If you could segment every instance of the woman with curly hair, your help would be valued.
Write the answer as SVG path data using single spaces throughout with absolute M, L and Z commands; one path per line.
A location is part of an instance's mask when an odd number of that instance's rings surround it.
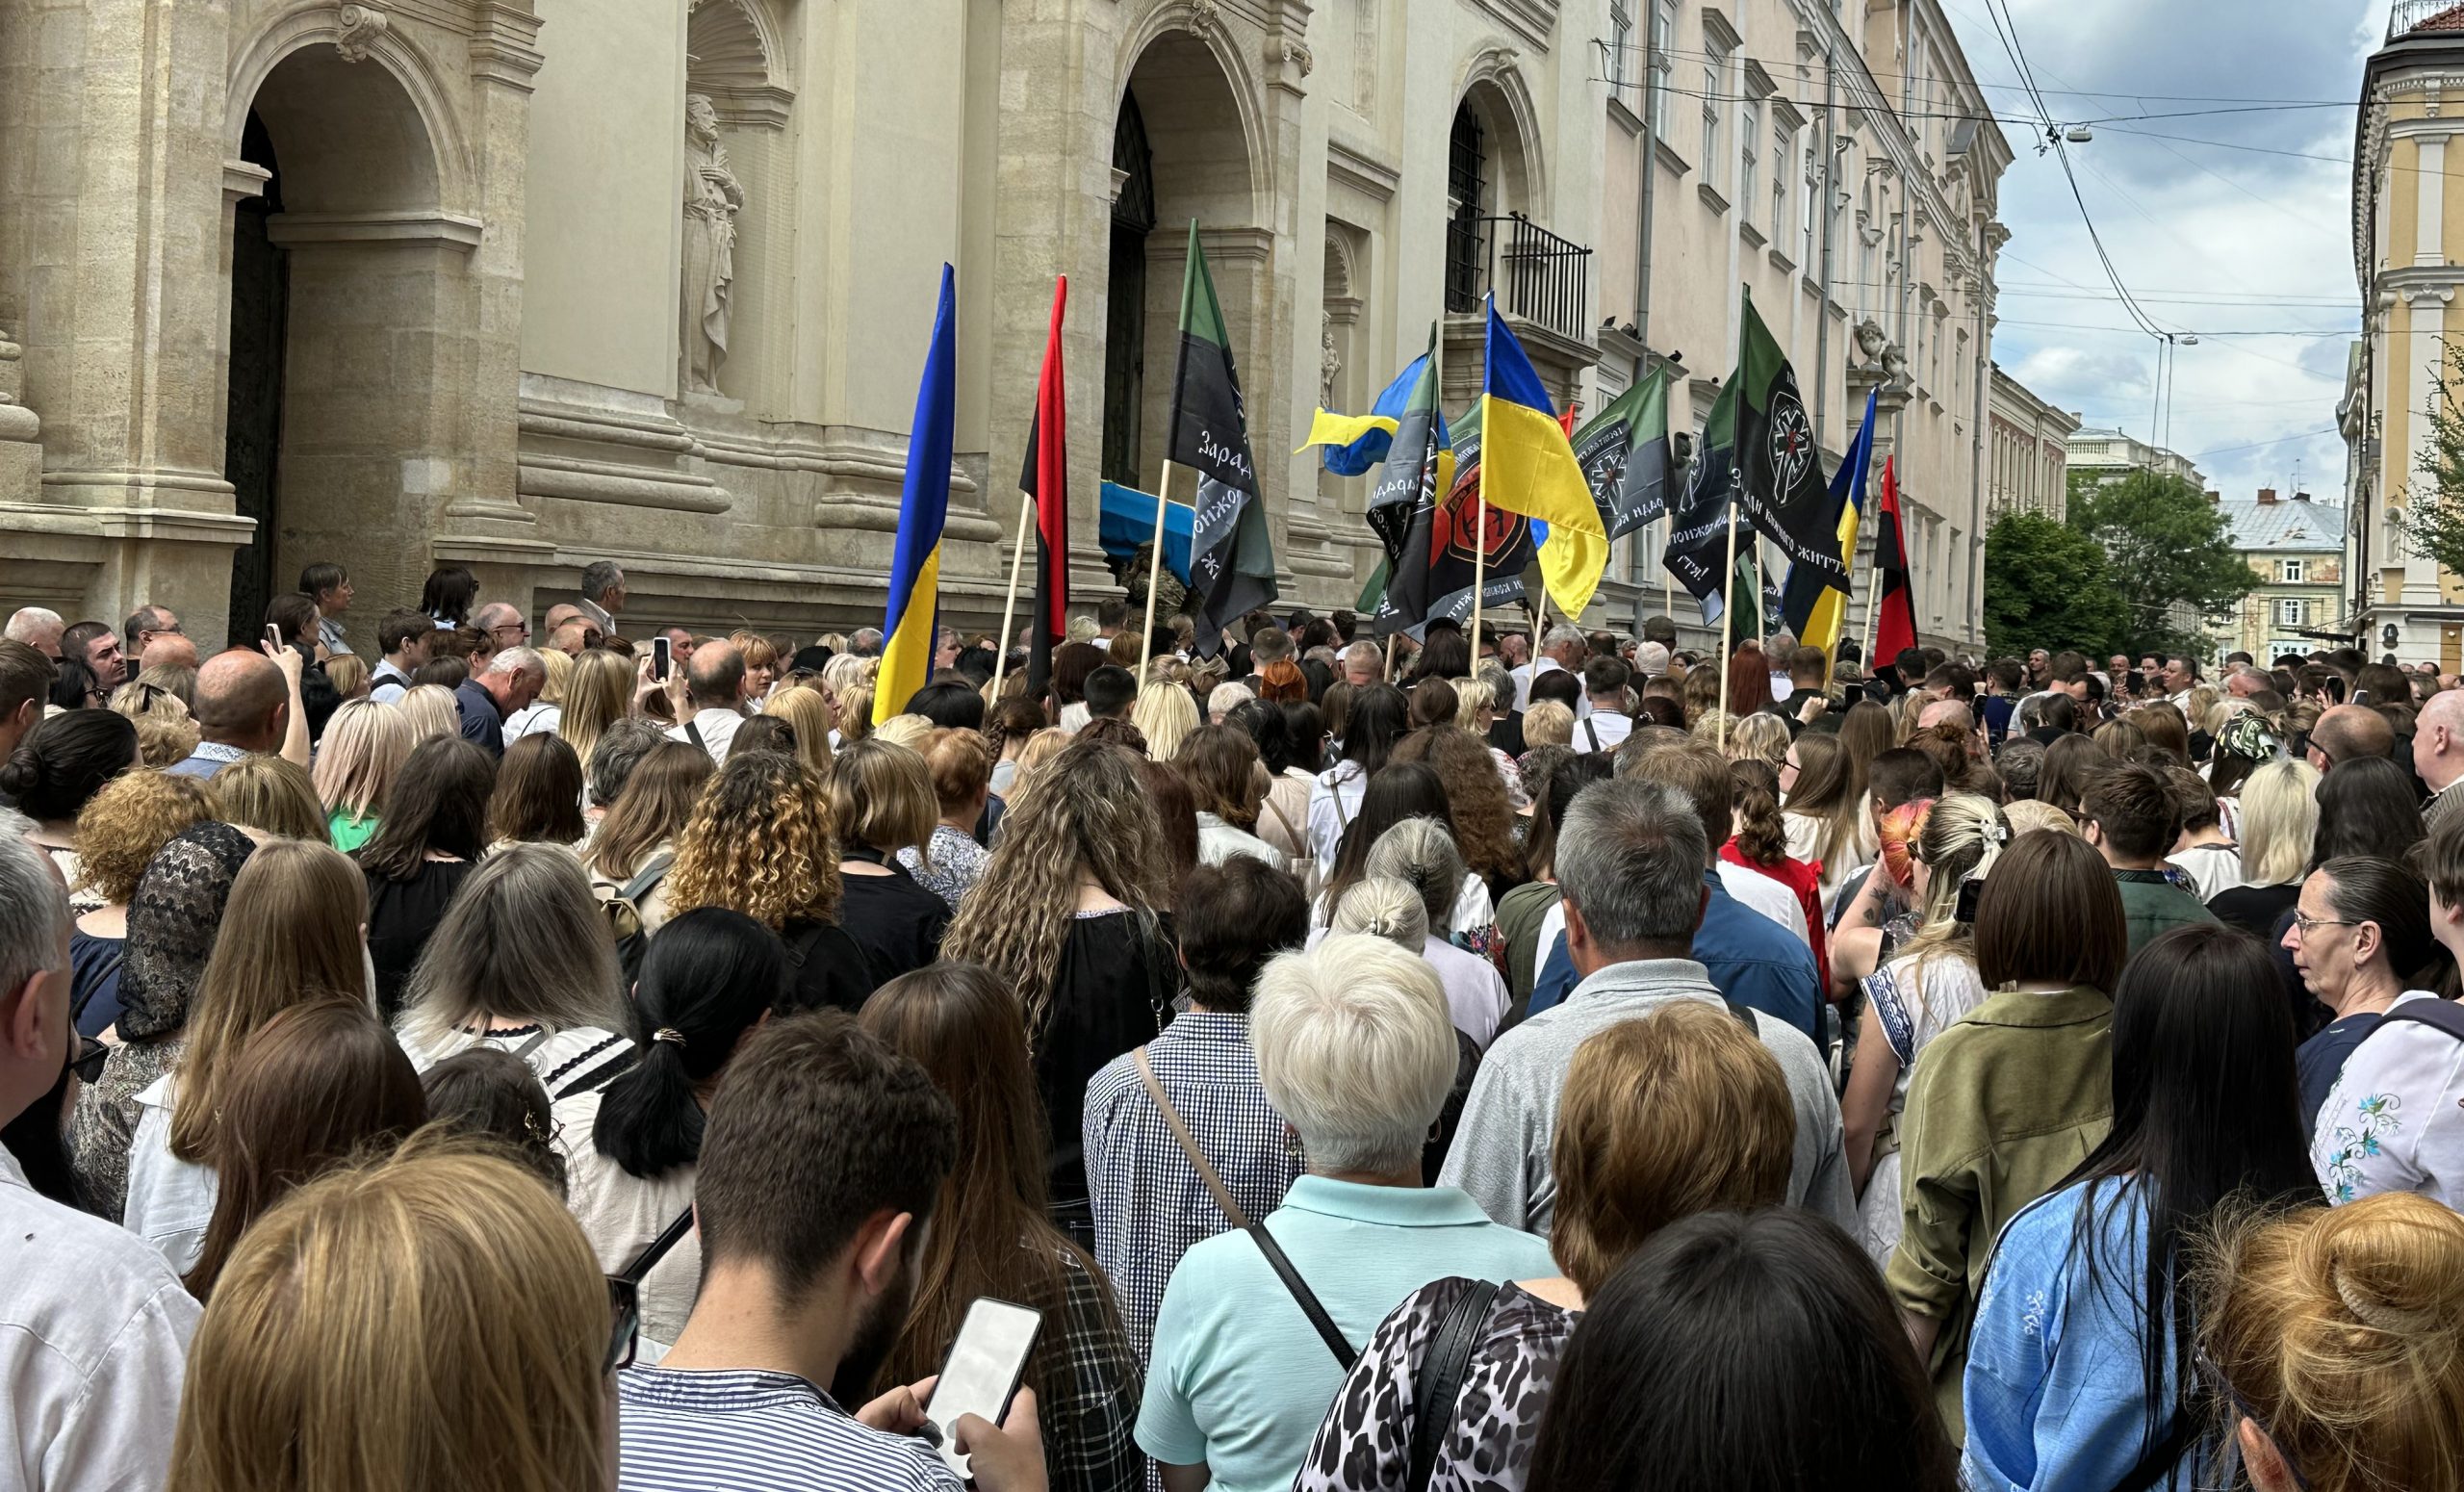
M 1022 697 L 1001 699 L 988 710 L 983 732 L 984 742 L 993 760 L 988 790 L 994 796 L 1006 799 L 1017 771 L 1020 758 L 1032 737 L 1047 726 L 1041 703 Z
M 1083 1241 L 1091 1237 L 1080 1123 L 1086 1085 L 1108 1062 L 1157 1035 L 1182 984 L 1176 954 L 1163 916 L 1169 895 L 1164 833 L 1132 754 L 1121 748 L 1079 740 L 1063 750 L 1017 792 L 991 858 L 942 942 L 943 959 L 987 965 L 1021 999 L 1050 1145 L 1051 1196 L 1058 1220 Z
M 1513 835 L 1515 820 L 1510 799 L 1486 742 L 1451 724 L 1440 724 L 1416 732 L 1399 742 L 1392 759 L 1399 762 L 1424 761 L 1437 772 L 1446 788 L 1451 827 L 1467 866 L 1486 885 L 1491 901 L 1529 878 Z
M 769 751 L 731 757 L 704 788 L 689 819 L 676 837 L 676 857 L 663 886 L 672 915 L 708 905 L 742 913 L 780 934 L 787 947 L 791 972 L 788 1009 L 859 1009 L 875 987 L 870 962 L 839 922 L 841 888 L 831 795 L 816 775 L 793 757 Z
M 81 1036 L 98 1037 L 114 1025 L 120 1012 L 118 989 L 127 934 L 129 905 L 146 866 L 167 842 L 213 816 L 208 794 L 198 780 L 149 770 L 128 772 L 105 785 L 78 815 L 76 826 L 81 854 L 81 888 L 103 904 L 74 918 L 70 941 L 72 1016 Z

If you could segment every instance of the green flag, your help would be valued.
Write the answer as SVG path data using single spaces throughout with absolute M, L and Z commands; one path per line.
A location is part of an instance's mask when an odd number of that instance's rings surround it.
M 1210 656 L 1219 650 L 1223 629 L 1235 616 L 1272 604 L 1278 594 L 1273 554 L 1248 440 L 1237 369 L 1194 219 L 1191 223 L 1180 320 L 1180 343 L 1168 434 L 1171 460 L 1197 473 L 1191 562 L 1191 588 L 1199 652 Z
M 1668 509 L 1670 477 L 1674 467 L 1667 409 L 1671 373 L 1664 368 L 1655 371 L 1609 404 L 1573 436 L 1574 450 L 1600 511 L 1605 534 L 1612 540 L 1663 517 Z
M 1792 565 L 1807 567 L 1808 576 L 1846 591 L 1849 576 L 1838 545 L 1837 525 L 1813 431 L 1789 361 L 1758 314 L 1749 294 L 1744 297 L 1738 367 L 1730 383 L 1737 396 L 1734 411 L 1734 462 L 1740 516 L 1778 545 Z

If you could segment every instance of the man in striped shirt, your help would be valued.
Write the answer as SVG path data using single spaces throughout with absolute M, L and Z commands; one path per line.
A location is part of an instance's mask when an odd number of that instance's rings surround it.
M 754 1492 L 806 1488 L 846 1492 L 961 1492 L 961 1482 L 922 1438 L 924 1384 L 900 1387 L 849 1414 L 829 1393 L 832 1381 L 868 1382 L 904 1323 L 912 1295 L 917 1244 L 957 1148 L 957 1115 L 919 1066 L 861 1032 L 844 1013 L 826 1012 L 767 1022 L 732 1059 L 710 1106 L 696 1179 L 695 1206 L 705 1263 L 699 1299 L 674 1347 L 657 1366 L 635 1366 L 621 1373 L 621 1492 Z M 974 1482 L 986 1492 L 1042 1492 L 1046 1484 L 1033 1393 L 1021 1389 L 999 1429 L 972 1414 L 942 1429 L 971 1458 Z

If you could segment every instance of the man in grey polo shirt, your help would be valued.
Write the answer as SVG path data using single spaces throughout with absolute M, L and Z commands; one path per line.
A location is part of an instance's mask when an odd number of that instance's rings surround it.
M 1551 1151 L 1563 1080 L 1577 1047 L 1596 1032 L 1677 999 L 1725 1002 L 1704 966 L 1688 956 L 1707 894 L 1702 868 L 1710 857 L 1705 830 L 1685 797 L 1665 785 L 1631 777 L 1593 785 L 1576 797 L 1558 833 L 1555 865 L 1566 923 L 1565 946 L 1580 982 L 1566 999 L 1500 1037 L 1481 1063 L 1440 1180 L 1468 1192 L 1498 1223 L 1546 1234 L 1553 1219 L 1554 1192 Z M 1808 1034 L 1776 1017 L 1745 1011 L 1787 1079 L 1797 1131 L 1787 1198 L 1853 1230 L 1856 1209 L 1843 1152 L 1843 1125 L 1827 1067 Z

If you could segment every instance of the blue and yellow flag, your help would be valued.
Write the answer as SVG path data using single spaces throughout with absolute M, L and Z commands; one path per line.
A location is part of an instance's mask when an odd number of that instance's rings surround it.
M 1548 595 L 1566 618 L 1579 617 L 1592 598 L 1606 563 L 1608 546 L 1597 502 L 1548 394 L 1522 347 L 1496 311 L 1493 296 L 1488 303 L 1482 413 L 1482 493 L 1487 505 L 1548 525 L 1548 538 L 1539 551 L 1539 563 Z
M 875 684 L 873 721 L 876 726 L 904 711 L 912 695 L 928 682 L 935 649 L 940 550 L 947 510 L 954 442 L 955 390 L 954 275 L 945 263 L 935 326 L 913 417 L 889 584 L 883 651 Z
M 1831 659 L 1843 628 L 1849 592 L 1826 573 L 1810 566 L 1791 566 L 1784 601 L 1784 622 L 1797 631 L 1801 645 L 1818 648 Z M 1871 392 L 1861 426 L 1830 483 L 1832 530 L 1836 536 L 1836 551 L 1844 567 L 1854 559 L 1875 432 L 1877 395 Z
M 1339 476 L 1362 476 L 1386 459 L 1398 438 L 1405 409 L 1430 359 L 1424 355 L 1405 367 L 1379 396 L 1367 416 L 1348 416 L 1322 409 L 1317 410 L 1308 437 L 1299 449 L 1322 446 L 1322 464 L 1326 472 Z

